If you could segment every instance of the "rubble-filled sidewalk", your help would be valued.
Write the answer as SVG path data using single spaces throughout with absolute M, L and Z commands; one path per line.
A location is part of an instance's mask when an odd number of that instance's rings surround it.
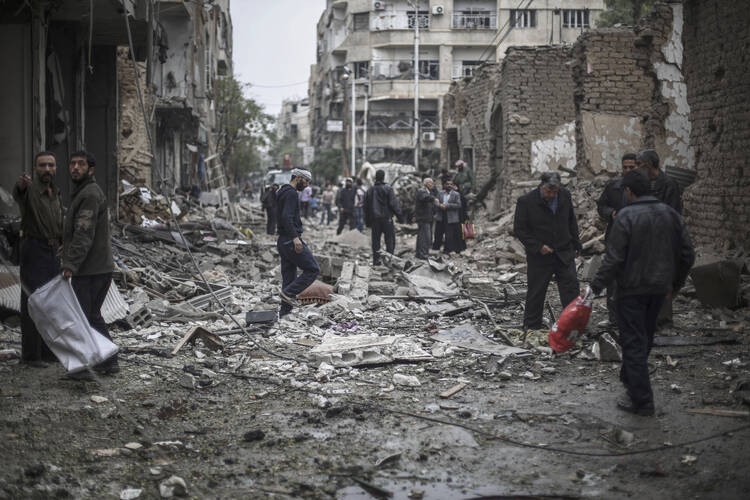
M 689 284 L 675 300 L 675 324 L 659 331 L 650 360 L 658 415 L 649 420 L 617 412 L 614 402 L 621 389 L 616 328 L 607 325 L 604 301 L 598 299 L 586 337 L 570 353 L 554 354 L 547 344 L 547 331 L 525 333 L 520 329 L 525 291 L 525 259 L 522 246 L 509 234 L 512 215 L 478 219 L 479 237 L 460 255 L 433 254 L 429 261 L 414 260 L 414 231 L 404 225 L 399 232 L 396 255 L 383 258 L 384 266 L 370 267 L 369 235 L 351 231 L 336 237 L 333 226 L 319 226 L 316 219 L 305 220 L 306 240 L 322 267 L 318 286 L 301 299 L 304 305 L 278 322 L 279 265 L 273 238 L 262 233 L 264 222 L 260 208 L 243 201 L 229 211 L 185 207 L 179 230 L 172 224 L 116 225 L 113 231 L 118 299 L 106 305 L 123 372 L 88 383 L 60 380 L 62 367 L 33 368 L 18 364 L 21 333 L 11 313 L 0 331 L 0 443 L 0 498 L 173 498 L 464 498 L 516 496 L 556 498 L 685 497 L 742 498 L 749 489 L 747 443 L 750 396 L 748 308 L 705 307 L 701 289 Z M 579 277 L 591 278 L 603 246 L 586 198 L 578 201 L 586 252 L 579 260 Z M 550 287 L 547 322 L 561 310 L 555 287 Z M 739 300 L 748 296 L 748 280 L 737 271 Z M 712 439 L 684 446 L 671 446 L 705 437 Z

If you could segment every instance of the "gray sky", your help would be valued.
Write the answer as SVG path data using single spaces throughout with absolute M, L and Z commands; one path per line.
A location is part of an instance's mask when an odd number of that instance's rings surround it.
M 326 0 L 231 0 L 230 6 L 233 26 L 233 55 L 235 76 L 239 81 L 254 85 L 246 94 L 263 104 L 268 113 L 277 114 L 284 98 L 306 97 L 310 65 L 315 62 L 317 21 L 325 8 Z M 278 86 L 304 82 L 291 86 Z M 277 88 L 264 88 L 271 85 Z

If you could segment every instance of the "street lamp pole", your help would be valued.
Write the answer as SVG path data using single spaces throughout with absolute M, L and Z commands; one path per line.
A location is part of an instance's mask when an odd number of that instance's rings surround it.
M 352 68 L 350 76 L 351 80 L 351 176 L 354 177 L 356 176 L 356 116 L 355 76 L 355 65 L 352 61 Z
M 419 124 L 419 0 L 412 3 L 415 12 L 414 23 L 415 27 L 414 44 L 414 131 L 414 165 L 417 171 L 419 170 L 419 151 L 420 147 Z

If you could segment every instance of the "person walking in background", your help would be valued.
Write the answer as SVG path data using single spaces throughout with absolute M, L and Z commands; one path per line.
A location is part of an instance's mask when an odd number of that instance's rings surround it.
M 271 187 L 267 188 L 263 194 L 261 201 L 263 207 L 266 212 L 267 218 L 267 234 L 272 235 L 276 233 L 276 194 L 279 188 L 278 184 L 274 183 Z
M 401 208 L 391 186 L 384 182 L 385 174 L 384 170 L 377 170 L 375 176 L 375 184 L 366 192 L 364 203 L 364 214 L 366 226 L 372 228 L 372 241 L 373 265 L 380 265 L 381 261 L 380 254 L 380 248 L 381 236 L 384 236 L 387 253 L 393 254 L 395 249 L 395 230 L 392 219 L 394 215 L 400 220 L 402 220 Z
M 332 208 L 334 200 L 334 193 L 331 185 L 329 183 L 323 192 L 321 196 L 322 211 L 321 220 L 321 224 L 329 225 L 333 216 L 332 212 Z
M 20 261 L 21 298 L 21 362 L 34 367 L 45 367 L 47 362 L 55 362 L 57 359 L 42 338 L 28 312 L 28 296 L 60 273 L 58 252 L 61 246 L 63 231 L 63 210 L 59 188 L 54 183 L 56 171 L 56 157 L 52 152 L 42 151 L 35 155 L 32 177 L 24 174 L 18 178 L 12 194 L 19 207 L 21 216 L 19 257 Z
M 352 178 L 347 178 L 344 188 L 340 189 L 338 195 L 336 203 L 339 214 L 339 222 L 337 230 L 337 235 L 341 234 L 345 225 L 349 223 L 350 230 L 355 228 L 356 225 L 354 217 L 354 212 L 356 191 L 353 188 Z
M 301 202 L 302 217 L 308 218 L 310 210 L 310 199 L 312 196 L 312 187 L 309 185 L 307 185 L 299 195 L 300 204 Z
M 363 219 L 363 212 L 364 200 L 366 191 L 363 187 L 362 179 L 358 178 L 356 179 L 355 198 L 355 204 L 354 208 L 355 212 L 355 218 L 356 228 L 362 233 L 364 228 Z

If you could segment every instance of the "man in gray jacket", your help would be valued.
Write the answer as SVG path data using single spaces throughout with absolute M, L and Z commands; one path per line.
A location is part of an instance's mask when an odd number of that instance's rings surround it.
M 72 280 L 72 285 L 82 309 L 92 327 L 111 341 L 106 324 L 100 311 L 109 289 L 114 266 L 111 247 L 108 207 L 106 197 L 94 179 L 95 157 L 86 151 L 79 151 L 72 154 L 69 165 L 69 171 L 74 186 L 71 203 L 64 220 L 62 262 L 63 276 Z M 120 372 L 116 354 L 93 369 L 106 374 Z
M 423 186 L 417 191 L 416 196 L 415 217 L 418 227 L 418 231 L 416 245 L 416 259 L 426 260 L 428 257 L 430 246 L 432 242 L 432 224 L 434 215 L 434 211 L 437 201 L 432 192 L 433 186 L 433 181 L 430 177 L 423 180 Z
M 449 191 L 442 191 L 439 195 L 439 206 L 438 216 L 443 222 L 445 229 L 445 243 L 443 249 L 443 254 L 462 251 L 462 240 L 460 214 L 462 205 L 460 194 L 457 190 L 455 184 L 450 180 L 446 180 L 445 184 Z

